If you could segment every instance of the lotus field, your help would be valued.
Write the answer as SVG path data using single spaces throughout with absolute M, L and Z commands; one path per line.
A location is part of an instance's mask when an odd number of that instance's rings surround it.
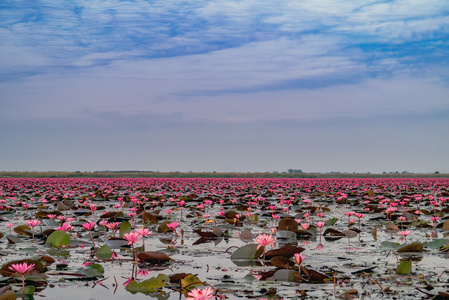
M 60 179 L 0 179 L 0 252 L 1 256 L 0 299 L 149 299 L 412 299 L 449 299 L 449 179 Z

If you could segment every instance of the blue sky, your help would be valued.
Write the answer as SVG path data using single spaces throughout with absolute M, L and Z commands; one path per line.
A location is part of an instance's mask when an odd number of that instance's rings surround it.
M 290 168 L 307 171 L 378 172 L 402 171 L 419 172 L 449 172 L 449 4 L 447 0 L 403 0 L 381 1 L 368 0 L 274 1 L 251 0 L 133 1 L 16 1 L 0 2 L 0 170 L 60 170 L 65 171 L 128 170 L 191 171 L 285 171 Z

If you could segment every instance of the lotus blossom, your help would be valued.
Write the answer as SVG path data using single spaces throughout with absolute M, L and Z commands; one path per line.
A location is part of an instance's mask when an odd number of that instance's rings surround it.
M 172 222 L 168 224 L 167 225 L 168 228 L 174 232 L 177 237 L 178 235 L 176 231 L 176 227 L 177 228 L 179 223 L 175 221 L 173 222 Z
M 24 275 L 33 269 L 34 269 L 35 265 L 36 264 L 32 264 L 28 265 L 29 264 L 25 262 L 21 264 L 11 264 L 13 265 L 9 266 L 9 269 L 17 273 L 21 274 L 22 278 L 22 281 L 23 299 L 25 299 L 25 282 Z
M 298 266 L 298 270 L 299 269 L 301 264 L 304 260 L 306 256 L 304 255 L 306 254 L 299 253 L 295 253 L 294 256 L 295 261 Z
M 47 214 L 47 216 L 50 220 L 52 228 L 53 228 L 53 219 L 57 216 L 54 214 Z
M 11 230 L 13 229 L 11 229 L 14 225 L 14 224 L 10 222 L 4 225 L 9 228 L 10 232 L 11 235 Z
M 406 242 L 406 237 L 410 234 L 410 230 L 402 230 L 404 231 L 400 231 L 399 234 L 403 236 Z
M 120 224 L 119 222 L 110 222 L 112 223 L 107 223 L 106 226 L 108 229 L 114 230 L 113 231 L 114 237 L 116 232 L 116 231 L 118 227 Z
M 275 242 L 275 241 L 272 235 L 266 234 L 259 234 L 254 240 L 255 242 L 259 244 L 257 248 L 258 249 L 261 247 L 263 247 L 263 251 L 264 259 L 265 261 L 265 252 L 266 246 L 272 246 Z
M 131 232 L 123 234 L 123 238 L 127 240 L 128 241 L 128 245 L 130 245 L 138 241 L 140 234 L 135 231 L 131 231 Z
M 188 297 L 185 298 L 188 300 L 207 300 L 215 298 L 214 291 L 211 287 L 207 287 L 203 289 L 196 288 L 192 289 L 188 294 Z
M 26 224 L 32 228 L 32 239 L 34 242 L 34 227 L 38 226 L 41 223 L 40 220 L 34 219 L 30 220 L 28 220 L 27 219 Z
M 90 235 L 93 246 L 93 248 L 95 248 L 95 244 L 92 234 L 91 230 L 95 227 L 95 222 L 85 222 L 87 223 L 83 223 L 82 225 L 84 228 L 85 229 L 89 231 L 89 235 Z
M 137 242 L 140 236 L 140 234 L 135 231 L 130 231 L 132 232 L 126 233 L 122 237 L 128 241 L 128 245 L 132 245 L 132 249 L 133 259 L 135 262 L 136 258 L 136 257 L 134 249 L 134 243 Z
M 65 231 L 67 232 L 71 232 L 73 230 L 73 226 L 72 226 L 68 223 L 64 223 L 59 227 L 55 228 L 55 230 Z
M 142 227 L 142 228 L 135 229 L 135 233 L 136 231 L 142 238 L 143 245 L 145 245 L 145 238 L 146 236 L 150 236 L 152 235 L 152 231 L 148 231 L 150 230 L 147 228 Z
M 87 222 L 82 224 L 83 228 L 89 231 L 91 231 L 95 226 L 95 222 Z

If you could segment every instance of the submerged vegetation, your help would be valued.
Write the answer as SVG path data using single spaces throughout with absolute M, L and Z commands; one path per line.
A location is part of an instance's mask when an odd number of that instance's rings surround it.
M 24 179 L 0 178 L 0 253 L 3 257 L 0 282 L 0 299 L 47 297 L 51 299 L 122 299 L 126 297 L 132 299 L 234 299 L 239 298 L 270 299 L 292 298 L 315 299 L 326 297 L 389 299 L 393 297 L 443 299 L 449 296 L 449 270 L 447 262 L 449 251 L 449 179 L 218 179 L 185 178 L 173 179 L 89 178 L 28 178 Z

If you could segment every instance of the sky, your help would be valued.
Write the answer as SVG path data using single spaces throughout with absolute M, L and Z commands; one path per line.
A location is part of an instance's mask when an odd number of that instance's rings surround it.
M 195 0 L 177 1 L 5 0 L 0 2 L 0 171 L 90 171 L 113 170 L 249 172 L 268 172 L 300 169 L 306 172 L 449 172 L 449 0 L 314 0 Z

